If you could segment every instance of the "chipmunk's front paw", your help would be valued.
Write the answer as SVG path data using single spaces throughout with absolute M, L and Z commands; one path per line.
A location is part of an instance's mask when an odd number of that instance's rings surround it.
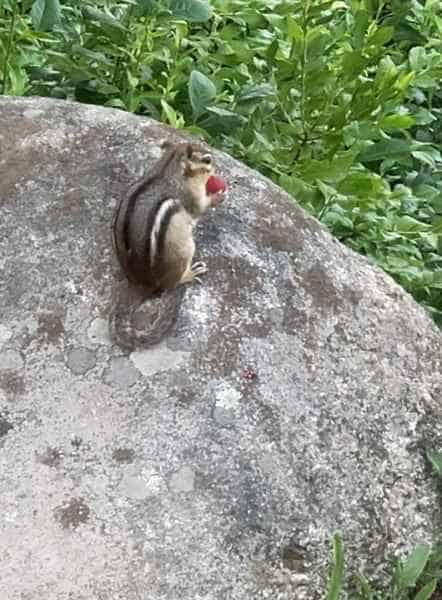
M 191 268 L 194 276 L 196 278 L 200 275 L 201 275 L 207 272 L 207 267 L 205 263 L 201 261 L 194 263 Z
M 199 276 L 207 272 L 207 268 L 205 262 L 196 262 L 189 268 L 186 271 L 183 275 L 180 281 L 180 284 L 191 283 L 189 282 L 194 282 L 203 283 L 199 277 Z

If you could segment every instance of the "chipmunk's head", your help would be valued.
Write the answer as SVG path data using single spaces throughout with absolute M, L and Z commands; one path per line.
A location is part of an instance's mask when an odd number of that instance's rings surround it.
M 203 214 L 210 206 L 217 206 L 223 199 L 223 195 L 226 189 L 226 185 L 222 179 L 214 175 L 215 171 L 215 167 L 212 155 L 200 146 L 193 144 L 185 144 L 181 162 L 184 182 L 184 186 L 189 196 L 192 205 L 191 209 L 194 214 Z

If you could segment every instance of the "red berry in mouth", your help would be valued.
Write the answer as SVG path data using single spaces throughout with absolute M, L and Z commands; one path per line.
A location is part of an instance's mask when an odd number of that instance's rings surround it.
M 207 194 L 215 194 L 219 192 L 224 192 L 226 189 L 226 185 L 223 179 L 219 177 L 215 176 L 210 176 L 206 184 L 206 190 Z

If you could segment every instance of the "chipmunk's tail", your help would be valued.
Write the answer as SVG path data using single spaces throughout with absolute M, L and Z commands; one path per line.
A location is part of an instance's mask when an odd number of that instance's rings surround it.
M 109 319 L 109 328 L 111 336 L 118 345 L 126 350 L 133 350 L 138 347 L 149 347 L 158 343 L 163 339 L 175 322 L 185 290 L 185 286 L 181 286 L 165 291 L 158 295 L 146 298 L 146 291 L 131 284 L 124 283 L 117 294 Z

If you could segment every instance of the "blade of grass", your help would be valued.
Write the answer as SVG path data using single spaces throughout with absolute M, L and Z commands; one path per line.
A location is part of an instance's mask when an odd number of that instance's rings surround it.
M 431 581 L 421 589 L 417 595 L 416 594 L 415 600 L 430 600 L 432 597 L 434 592 L 435 592 L 437 584 L 437 580 L 435 579 Z
M 343 544 L 341 536 L 339 532 L 335 532 L 333 540 L 333 565 L 328 588 L 327 596 L 326 600 L 338 600 L 340 596 L 342 589 L 344 570 L 344 559 Z

